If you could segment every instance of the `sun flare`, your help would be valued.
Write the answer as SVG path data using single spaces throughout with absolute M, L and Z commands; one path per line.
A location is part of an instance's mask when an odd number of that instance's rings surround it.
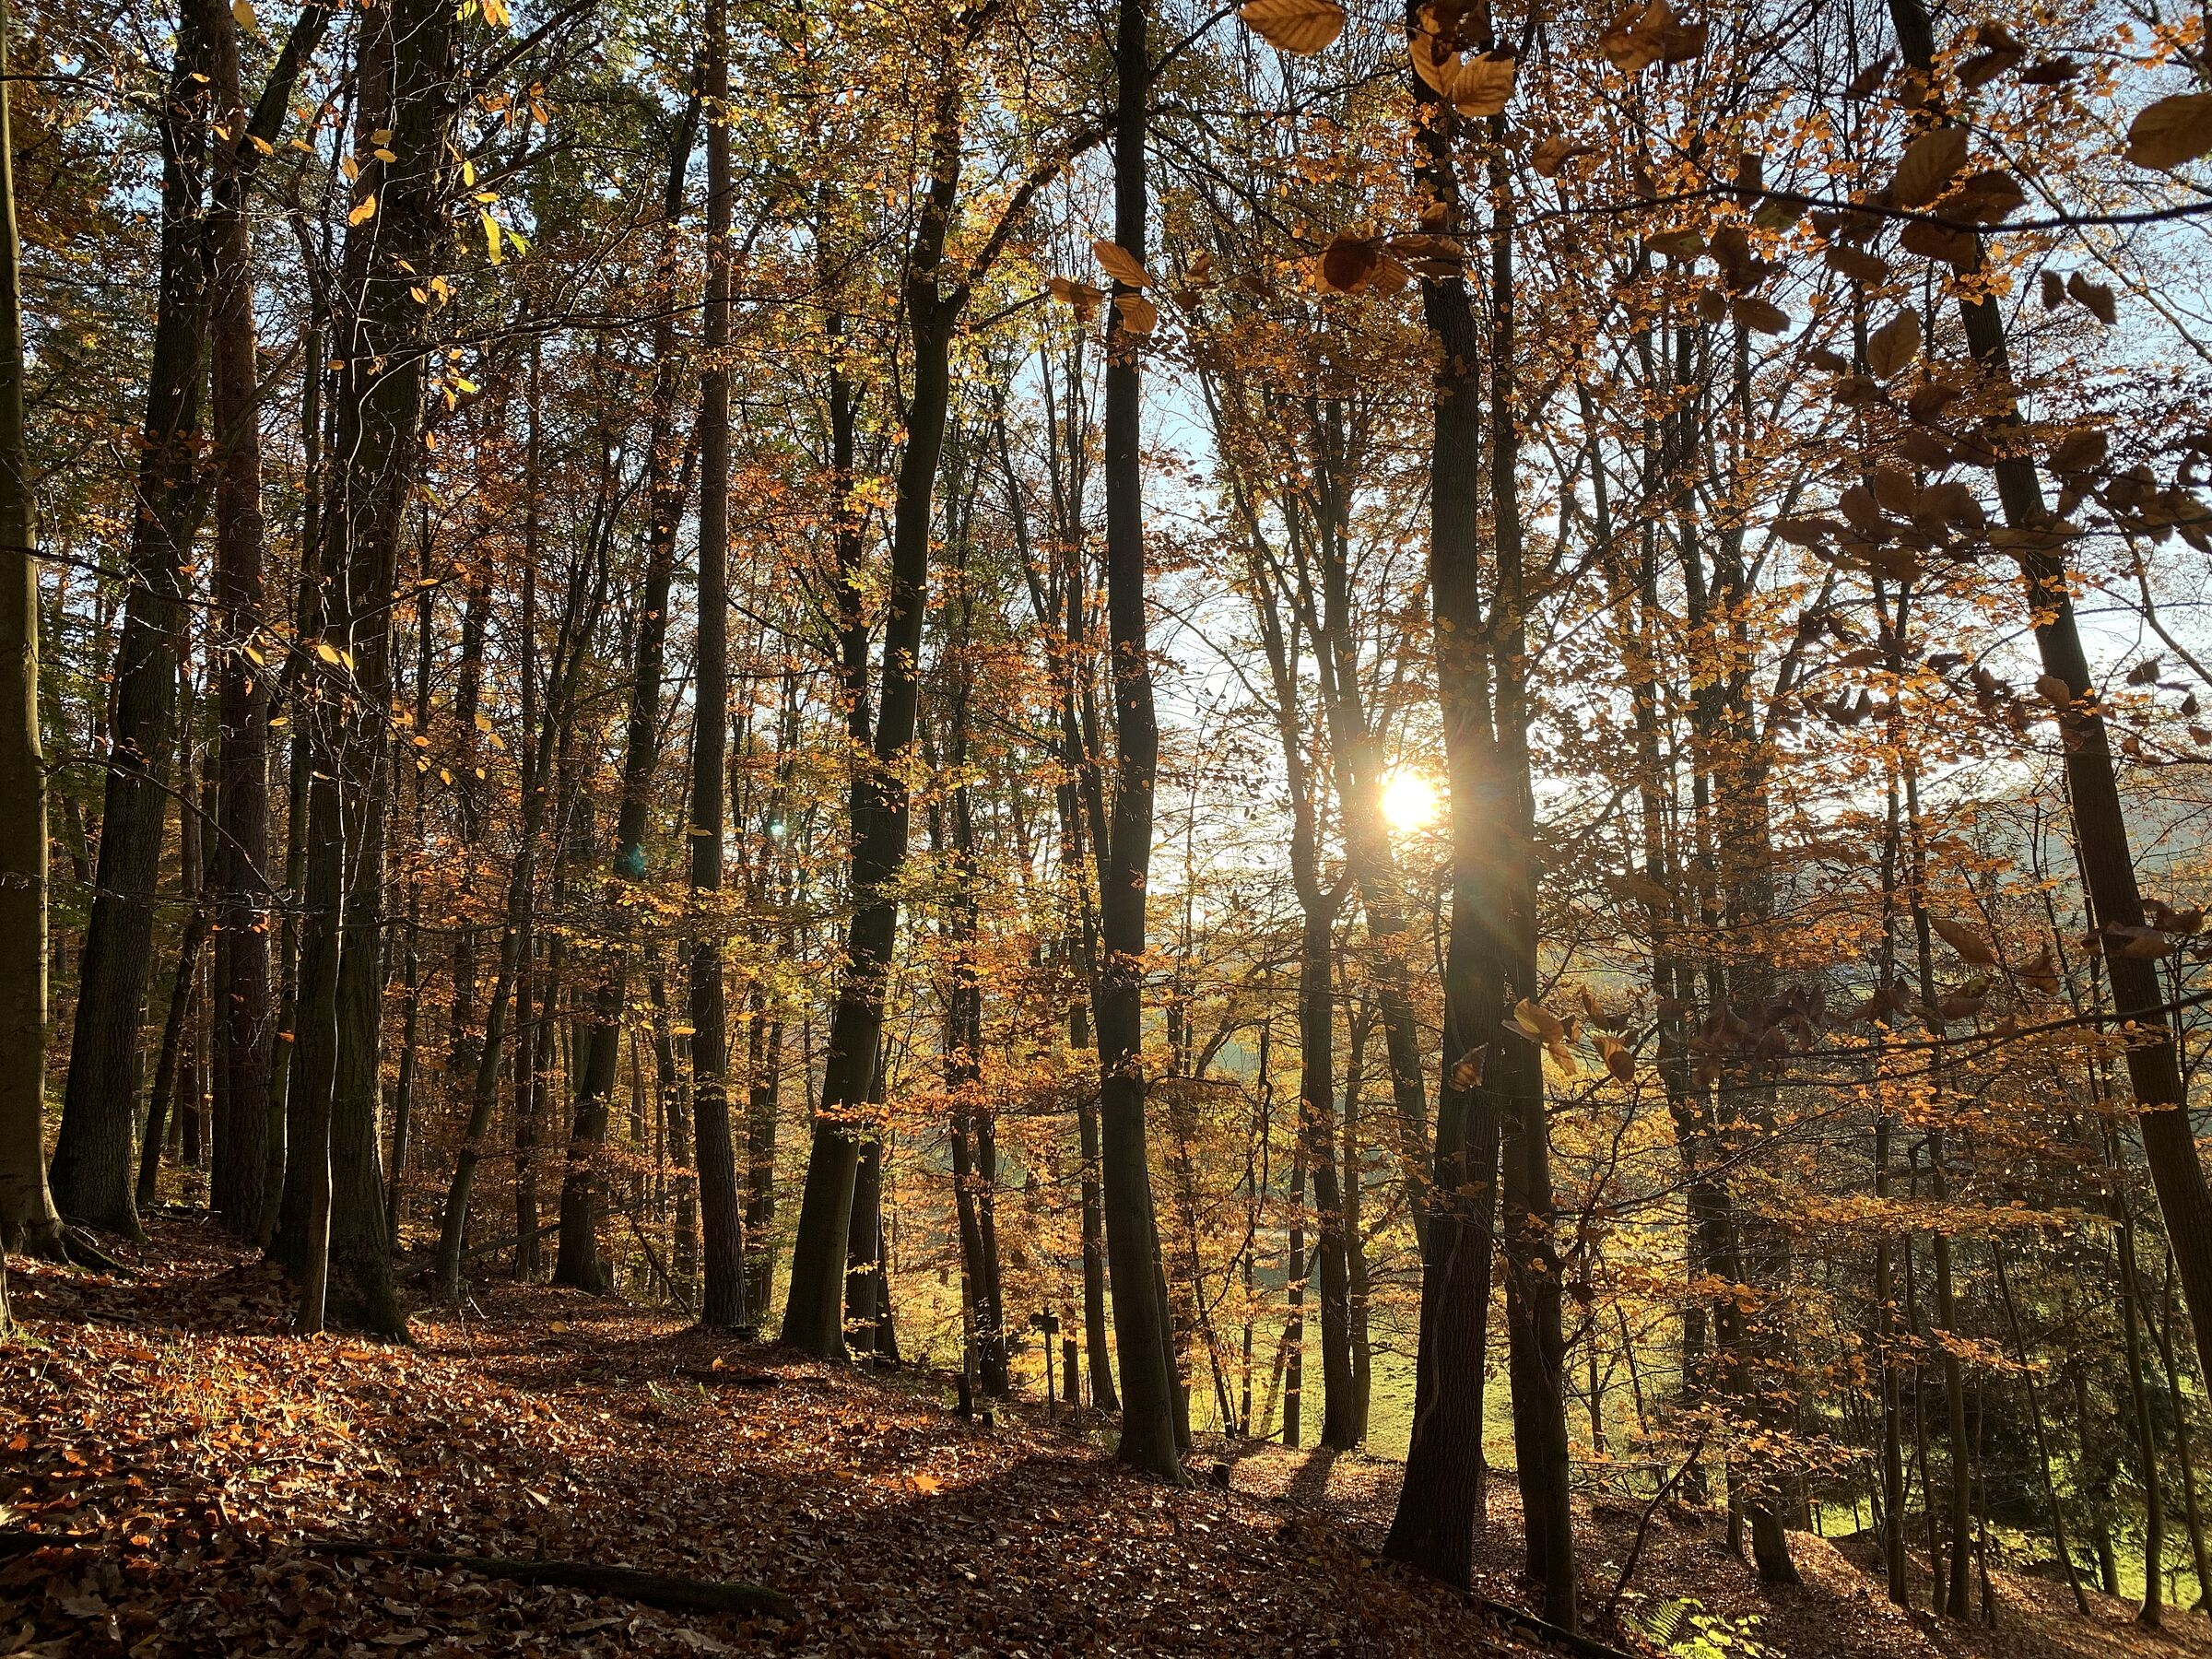
M 1382 813 L 1391 830 L 1400 833 L 1408 833 L 1427 828 L 1436 820 L 1441 807 L 1440 793 L 1435 781 L 1418 772 L 1401 771 L 1393 773 L 1384 783 L 1382 803 Z

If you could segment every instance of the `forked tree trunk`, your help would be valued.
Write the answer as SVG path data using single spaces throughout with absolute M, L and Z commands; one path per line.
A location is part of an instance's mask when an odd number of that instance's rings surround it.
M 312 770 L 298 1087 L 304 1090 L 308 1199 L 300 1326 L 319 1331 L 328 1313 L 382 1335 L 403 1335 L 378 1147 L 382 919 L 389 771 L 383 733 L 391 699 L 391 607 L 402 518 L 418 479 L 427 322 L 411 291 L 442 237 L 443 175 L 450 156 L 454 12 L 440 0 L 395 0 L 363 14 L 355 144 L 355 213 L 374 197 L 373 208 L 347 229 L 340 288 L 351 311 L 339 317 L 332 348 L 341 369 L 326 571 L 324 700 L 309 720 Z

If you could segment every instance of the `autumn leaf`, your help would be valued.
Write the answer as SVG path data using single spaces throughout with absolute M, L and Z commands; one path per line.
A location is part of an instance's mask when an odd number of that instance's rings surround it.
M 2068 277 L 2066 287 L 2067 295 L 2091 312 L 2101 323 L 2108 325 L 2116 324 L 2116 301 L 2113 289 L 2106 285 L 2090 281 L 2080 272 L 2077 271 Z
M 1518 59 L 1511 51 L 1496 51 L 1465 59 L 1453 76 L 1447 95 L 1460 113 L 1471 117 L 1486 117 L 1502 112 L 1511 98 L 1518 72 Z
M 1790 325 L 1790 318 L 1780 307 L 1760 296 L 1745 295 L 1729 301 L 1729 312 L 1736 322 L 1749 332 L 1763 334 L 1785 333 Z
M 2164 170 L 2177 167 L 2212 151 L 2212 92 L 2175 95 L 2157 100 L 2143 110 L 2131 124 L 2124 156 L 2130 163 L 2148 169 Z
M 1928 918 L 1931 928 L 1964 959 L 1978 966 L 1993 965 L 1998 960 L 1995 951 L 1980 934 L 1961 924 L 1932 914 Z
M 1159 312 L 1153 301 L 1140 294 L 1120 296 L 1114 301 L 1124 330 L 1138 336 L 1147 336 L 1153 333 L 1159 322 Z
M 1308 56 L 1317 54 L 1335 42 L 1342 33 L 1347 22 L 1344 8 L 1329 0 L 1249 0 L 1240 7 L 1239 18 L 1252 29 L 1277 50 L 1293 55 Z
M 1148 273 L 1139 259 L 1110 240 L 1101 239 L 1092 242 L 1093 253 L 1100 267 L 1114 280 L 1129 288 L 1139 289 L 1147 288 L 1152 282 Z
M 1328 292 L 1352 293 L 1372 279 L 1380 267 L 1383 248 L 1379 241 L 1341 232 L 1334 237 L 1319 256 L 1315 267 L 1322 287 Z
M 1879 379 L 1888 379 L 1912 363 L 1919 353 L 1923 335 L 1919 318 L 1913 311 L 1905 308 L 1868 336 L 1866 357 L 1868 370 Z
M 1897 206 L 1909 208 L 1924 206 L 1937 200 L 1966 164 L 1969 134 L 1963 126 L 1948 124 L 1924 131 L 1904 150 L 1890 184 L 1890 196 Z

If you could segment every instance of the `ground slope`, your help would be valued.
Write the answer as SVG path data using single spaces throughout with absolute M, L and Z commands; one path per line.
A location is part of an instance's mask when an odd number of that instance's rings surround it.
M 687 1333 L 679 1321 L 563 1292 L 496 1286 L 463 1313 L 418 1316 L 412 1348 L 284 1335 L 289 1303 L 276 1277 L 208 1223 L 159 1221 L 129 1279 L 10 1263 L 25 1338 L 0 1347 L 0 1653 L 777 1653 L 838 1655 L 1267 1654 L 1536 1654 L 1545 1645 L 1480 1606 L 1374 1560 L 1395 1485 L 1394 1463 L 1275 1451 L 1237 1460 L 1231 1490 L 1171 1492 L 1118 1470 L 1099 1430 L 1027 1412 L 993 1429 L 959 1421 L 929 1379 L 847 1374 Z M 1721 1524 L 1665 1520 L 1652 1529 L 1636 1584 L 1655 1599 L 1692 1593 L 1793 1659 L 2085 1659 L 2103 1653 L 2212 1655 L 2212 1620 L 2178 1616 L 2176 1635 L 2138 1634 L 2115 1603 L 2082 1622 L 2055 1586 L 2002 1578 L 1996 1632 L 1901 1615 L 1831 1546 L 1803 1539 L 1806 1588 L 1770 1596 L 1726 1550 Z M 766 1584 L 794 1598 L 791 1619 L 686 1613 L 383 1558 L 335 1559 L 312 1546 L 337 1537 L 483 1556 L 572 1559 Z M 1601 1598 L 1625 1559 L 1635 1514 L 1604 1508 L 1585 1521 L 1587 1583 Z M 1515 1601 L 1508 1512 L 1487 1538 L 1485 1592 Z

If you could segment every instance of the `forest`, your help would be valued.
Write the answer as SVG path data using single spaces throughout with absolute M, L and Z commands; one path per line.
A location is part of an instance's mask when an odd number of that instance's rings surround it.
M 2212 1196 L 2196 1124 L 2212 1017 L 2212 13 L 2159 0 L 7 0 L 0 5 L 0 1652 L 1555 1652 L 1696 1657 L 2212 1651 Z

